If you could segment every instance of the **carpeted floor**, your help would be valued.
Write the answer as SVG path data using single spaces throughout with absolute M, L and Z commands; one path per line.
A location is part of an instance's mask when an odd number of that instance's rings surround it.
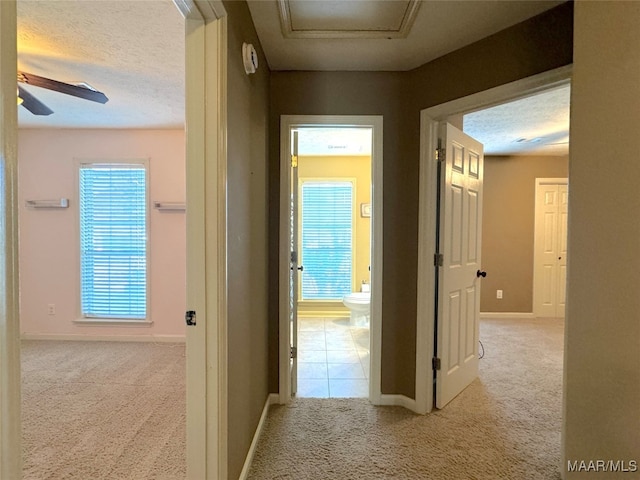
M 486 354 L 480 362 L 480 377 L 445 408 L 422 417 L 399 407 L 374 407 L 364 399 L 296 399 L 289 406 L 272 406 L 248 478 L 255 480 L 279 479 L 342 480 L 355 479 L 450 480 L 535 480 L 556 480 L 560 478 L 560 448 L 563 321 L 549 320 L 482 320 L 481 339 Z
M 114 342 L 22 341 L 22 411 L 24 479 L 78 479 L 82 480 L 117 479 L 182 479 L 186 477 L 185 349 L 184 344 L 161 344 Z

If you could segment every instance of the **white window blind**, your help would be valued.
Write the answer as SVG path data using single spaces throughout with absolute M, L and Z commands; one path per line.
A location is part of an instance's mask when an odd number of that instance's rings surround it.
M 81 309 L 83 317 L 126 319 L 145 319 L 147 307 L 147 203 L 146 199 L 147 179 L 145 164 L 84 164 L 80 166 L 79 189 L 81 268 Z
M 352 238 L 353 186 L 350 182 L 330 181 L 303 181 L 301 188 L 301 263 L 304 267 L 301 285 L 301 300 L 338 300 L 352 291 Z

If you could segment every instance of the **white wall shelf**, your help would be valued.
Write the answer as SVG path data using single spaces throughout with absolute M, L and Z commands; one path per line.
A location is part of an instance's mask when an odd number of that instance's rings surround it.
M 59 198 L 61 199 L 41 200 L 26 200 L 25 203 L 26 207 L 36 209 L 64 209 L 68 208 L 69 202 L 67 198 Z
M 183 202 L 169 202 L 153 201 L 153 207 L 160 211 L 182 211 L 182 212 L 186 211 L 186 204 Z

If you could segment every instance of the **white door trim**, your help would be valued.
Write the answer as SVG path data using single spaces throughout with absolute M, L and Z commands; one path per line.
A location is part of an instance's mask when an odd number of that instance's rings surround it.
M 185 18 L 185 59 L 186 81 L 185 116 L 186 125 L 187 239 L 187 309 L 196 311 L 196 325 L 187 327 L 187 479 L 213 478 L 226 479 L 228 466 L 227 441 L 228 436 L 227 419 L 227 361 L 226 192 L 227 64 L 227 27 L 224 7 L 218 0 L 175 0 L 176 5 Z
M 291 400 L 291 384 L 289 376 L 289 340 L 290 336 L 289 319 L 290 310 L 288 293 L 289 289 L 290 254 L 289 248 L 290 216 L 290 148 L 291 144 L 290 133 L 292 127 L 317 126 L 371 127 L 373 131 L 372 172 L 372 246 L 370 324 L 370 363 L 369 400 L 374 404 L 381 404 L 381 335 L 382 313 L 382 288 L 383 220 L 382 216 L 383 206 L 383 116 L 363 116 L 283 115 L 281 119 L 280 142 L 281 161 L 280 168 L 280 217 L 279 282 L 279 403 L 284 404 Z
M 537 267 L 541 260 L 538 256 L 538 242 L 539 234 L 538 230 L 539 226 L 538 221 L 538 201 L 539 189 L 541 185 L 561 185 L 568 186 L 568 178 L 565 177 L 561 178 L 536 178 L 535 187 L 535 198 L 536 200 L 534 210 L 535 227 L 534 230 L 534 251 L 533 274 L 533 317 L 542 317 L 546 316 L 541 313 L 540 300 L 541 293 L 539 287 L 539 272 Z
M 17 224 L 18 212 L 16 188 L 17 182 L 17 113 L 16 90 L 17 60 L 16 27 L 17 17 L 15 1 L 0 1 L 0 166 L 4 180 L 4 194 L 0 200 L 0 231 L 2 247 L 0 251 L 0 478 L 22 478 L 21 419 L 20 334 L 18 292 L 18 245 Z
M 433 408 L 433 373 L 431 360 L 434 355 L 435 307 L 435 272 L 433 262 L 435 250 L 437 195 L 437 164 L 434 154 L 437 147 L 438 135 L 438 124 L 451 116 L 485 108 L 565 85 L 571 80 L 571 65 L 559 68 L 432 107 L 421 111 L 419 198 L 418 272 L 417 287 L 416 374 L 416 412 L 423 414 L 430 412 Z

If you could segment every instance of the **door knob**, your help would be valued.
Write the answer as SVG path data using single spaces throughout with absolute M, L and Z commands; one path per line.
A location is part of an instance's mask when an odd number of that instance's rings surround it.
M 481 277 L 485 278 L 487 274 L 486 271 L 477 270 L 477 272 L 476 274 L 478 278 Z
M 302 271 L 304 270 L 304 267 L 303 266 L 299 266 L 298 265 L 297 270 Z

